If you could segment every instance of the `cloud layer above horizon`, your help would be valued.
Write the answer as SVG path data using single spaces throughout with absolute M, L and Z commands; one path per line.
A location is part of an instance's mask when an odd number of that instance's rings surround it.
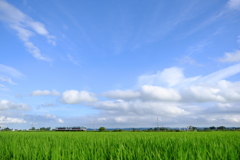
M 81 1 L 75 0 L 68 2 L 61 0 L 50 0 L 45 3 L 38 1 L 20 1 L 0 0 L 0 40 L 2 44 L 0 50 L 0 126 L 14 128 L 46 127 L 67 126 L 85 126 L 89 128 L 104 126 L 109 128 L 140 127 L 155 127 L 159 125 L 169 127 L 185 127 L 189 125 L 202 127 L 223 125 L 228 126 L 239 126 L 240 116 L 240 32 L 238 27 L 240 23 L 240 0 L 210 1 L 192 0 L 171 2 L 154 0 L 150 3 L 136 0 L 131 1 L 123 0 L 116 3 L 111 2 L 103 3 L 99 1 Z

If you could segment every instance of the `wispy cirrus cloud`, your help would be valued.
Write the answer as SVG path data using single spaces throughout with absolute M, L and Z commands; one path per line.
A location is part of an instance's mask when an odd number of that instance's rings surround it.
M 12 81 L 12 79 L 8 77 L 2 76 L 0 76 L 0 81 L 9 83 L 10 84 L 16 85 L 16 83 Z
M 68 54 L 67 53 L 67 58 L 68 58 L 70 62 L 77 66 L 79 66 L 79 63 L 74 59 L 72 55 Z
M 45 90 L 36 90 L 32 92 L 31 95 L 34 96 L 45 96 L 49 95 L 54 96 L 58 96 L 61 94 L 56 90 L 51 90 L 53 91 Z
M 23 41 L 24 45 L 26 48 L 36 59 L 46 61 L 52 61 L 51 59 L 43 55 L 42 54 L 39 48 L 33 44 L 30 40 L 30 38 L 36 34 L 40 35 L 45 37 L 50 44 L 55 45 L 55 37 L 49 34 L 49 33 L 43 24 L 34 20 L 30 17 L 28 16 L 12 5 L 3 0 L 0 0 L 0 20 L 8 24 L 9 27 L 17 32 L 18 37 Z
M 18 77 L 23 77 L 23 74 L 19 71 L 16 69 L 12 67 L 1 64 L 0 65 L 0 73 L 3 73 L 9 75 L 13 77 L 20 78 Z
M 11 79 L 14 78 L 20 78 L 25 76 L 21 73 L 21 72 L 16 69 L 12 67 L 1 64 L 0 65 L 0 82 L 1 82 L 13 85 L 17 85 L 17 83 L 16 83 Z M 5 91 L 9 90 L 8 89 L 5 85 L 1 84 L 0 85 L 0 89 Z
M 227 6 L 231 9 L 235 9 L 233 10 L 237 9 L 240 9 L 240 0 L 229 0 L 227 5 L 229 5 Z

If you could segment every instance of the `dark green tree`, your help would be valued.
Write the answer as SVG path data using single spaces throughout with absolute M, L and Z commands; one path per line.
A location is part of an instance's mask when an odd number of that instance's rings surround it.
M 99 130 L 101 132 L 105 132 L 106 130 L 106 128 L 104 127 L 100 127 Z
M 215 130 L 217 128 L 214 126 L 208 127 L 212 130 Z
M 220 126 L 216 128 L 219 130 L 226 130 L 226 127 L 224 126 Z
M 5 130 L 3 131 L 10 131 L 11 129 L 7 127 L 3 129 Z
M 34 131 L 37 129 L 34 127 L 33 127 L 29 130 Z

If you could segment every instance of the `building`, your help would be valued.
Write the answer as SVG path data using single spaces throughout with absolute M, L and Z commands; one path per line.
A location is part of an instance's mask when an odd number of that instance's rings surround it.
M 86 131 L 87 130 L 86 127 L 57 127 L 56 126 L 55 131 Z

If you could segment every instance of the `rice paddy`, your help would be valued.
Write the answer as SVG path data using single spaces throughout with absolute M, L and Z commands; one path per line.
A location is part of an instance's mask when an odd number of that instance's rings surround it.
M 228 132 L 222 132 L 218 131 L 216 132 L 0 132 L 0 159 L 3 160 L 37 160 L 45 159 L 62 160 L 74 159 L 85 160 L 147 160 L 173 159 L 182 160 L 188 159 L 191 160 L 199 159 L 204 160 L 210 159 L 214 160 L 227 159 L 235 160 L 240 159 L 240 132 L 236 131 Z

